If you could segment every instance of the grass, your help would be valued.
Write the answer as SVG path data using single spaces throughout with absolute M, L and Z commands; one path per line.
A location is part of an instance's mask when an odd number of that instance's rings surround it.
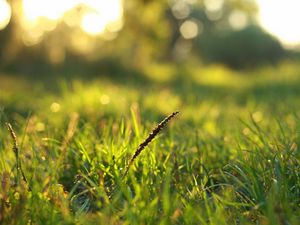
M 164 69 L 172 67 L 164 66 L 161 73 L 158 64 L 153 72 L 159 77 L 162 73 L 166 73 L 163 79 L 156 78 L 145 81 L 114 81 L 103 77 L 90 80 L 69 79 L 31 80 L 5 75 L 0 75 L 0 104 L 1 108 L 0 119 L 0 223 L 6 224 L 219 224 L 298 224 L 300 220 L 300 170 L 299 157 L 300 103 L 300 67 L 295 63 L 285 63 L 272 67 L 267 67 L 251 72 L 235 72 L 219 66 L 199 68 Z M 179 108 L 180 112 L 160 134 L 154 130 L 152 137 L 148 135 L 158 122 Z M 7 131 L 5 123 L 11 123 Z M 146 73 L 151 74 L 151 67 Z

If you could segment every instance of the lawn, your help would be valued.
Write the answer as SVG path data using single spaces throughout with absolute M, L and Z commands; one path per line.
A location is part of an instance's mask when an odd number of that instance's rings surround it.
M 171 65 L 150 65 L 142 74 L 118 76 L 103 74 L 87 78 L 58 76 L 44 78 L 5 74 L 0 74 L 0 223 L 5 224 L 215 224 L 300 224 L 300 156 L 299 152 L 300 138 L 300 66 L 295 62 L 285 62 L 275 66 L 267 66 L 251 71 L 233 71 L 218 65 L 175 68 Z M 154 131 L 155 137 L 144 149 L 137 151 L 139 144 L 143 143 L 151 132 L 165 118 L 177 110 L 180 112 L 168 121 L 160 132 Z

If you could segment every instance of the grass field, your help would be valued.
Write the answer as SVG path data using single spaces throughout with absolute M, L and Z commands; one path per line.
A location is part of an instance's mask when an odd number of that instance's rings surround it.
M 22 76 L 0 74 L 0 180 L 0 224 L 7 224 L 218 224 L 300 224 L 300 156 L 299 152 L 300 138 L 300 67 L 297 63 L 287 62 L 273 67 L 266 67 L 250 72 L 235 72 L 217 65 L 203 68 L 174 68 L 168 65 L 154 65 L 146 69 L 143 79 L 102 76 L 87 79 L 56 77 L 44 79 L 26 79 Z M 126 167 L 138 147 L 161 120 L 176 110 L 180 111 L 134 160 L 132 166 Z M 9 132 L 6 125 L 8 121 L 14 129 Z M 124 175 L 127 167 L 129 174 Z M 17 135 L 14 141 L 13 132 Z

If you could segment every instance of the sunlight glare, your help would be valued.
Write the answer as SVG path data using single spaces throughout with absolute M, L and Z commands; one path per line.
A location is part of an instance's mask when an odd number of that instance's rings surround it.
M 11 8 L 9 4 L 8 4 L 6 0 L 0 0 L 0 30 L 4 29 L 8 24 L 10 20 L 11 14 Z
M 81 26 L 83 30 L 89 34 L 94 35 L 96 35 L 103 32 L 104 31 L 106 26 L 106 22 L 104 21 L 99 13 L 94 13 L 88 13 L 84 15 L 81 22 Z
M 23 0 L 23 9 L 26 20 L 33 21 L 41 17 L 44 17 L 51 20 L 57 20 L 62 17 L 65 12 L 66 11 L 72 7 L 72 1 L 68 0 L 63 1 L 57 0 L 48 1 L 32 0 Z
M 262 26 L 269 32 L 275 36 L 278 37 L 281 42 L 287 47 L 293 47 L 300 43 L 300 31 L 299 27 L 300 15 L 299 11 L 300 7 L 300 1 L 290 0 L 278 0 L 274 1 L 264 0 L 256 0 L 259 8 L 259 20 Z
M 67 25 L 71 25 L 70 27 L 78 26 L 86 33 L 90 35 L 100 35 L 106 32 L 116 32 L 120 30 L 123 24 L 122 21 L 123 11 L 122 0 L 103 0 L 99 1 L 95 0 L 66 0 L 62 1 L 58 0 L 47 0 L 43 1 L 37 0 L 23 0 L 22 4 L 24 20 L 22 22 L 24 30 L 29 33 L 35 30 L 39 33 L 43 33 L 51 30 L 42 27 L 52 21 L 51 27 L 55 28 L 57 23 L 60 21 L 64 21 Z
M 93 35 L 102 34 L 100 33 L 104 32 L 106 28 L 108 31 L 111 24 L 115 29 L 115 22 L 120 20 L 120 16 L 121 17 L 123 12 L 122 5 L 120 0 L 95 1 L 87 0 L 86 2 L 88 5 L 94 9 L 94 11 L 89 13 L 85 14 L 81 22 L 81 28 L 87 33 Z M 114 29 L 117 31 L 119 30 Z

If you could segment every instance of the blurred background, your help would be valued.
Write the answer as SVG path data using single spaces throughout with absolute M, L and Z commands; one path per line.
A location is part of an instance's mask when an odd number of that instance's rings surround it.
M 70 76 L 77 75 L 85 77 L 105 74 L 110 77 L 117 76 L 132 76 L 135 72 L 141 76 L 146 75 L 151 78 L 151 73 L 155 74 L 155 68 L 163 65 L 161 74 L 168 74 L 168 68 L 182 65 L 198 66 L 220 64 L 235 70 L 251 69 L 265 65 L 273 65 L 283 60 L 299 60 L 300 29 L 297 24 L 300 20 L 298 11 L 300 3 L 290 0 L 286 1 L 280 0 L 273 2 L 265 0 L 168 0 L 164 1 L 142 0 L 103 0 L 99 1 L 87 0 L 67 0 L 63 1 L 55 0 L 0 0 L 0 64 L 1 72 L 35 77 L 50 76 Z
M 140 0 L 0 0 L 0 114 L 4 118 L 8 117 L 22 124 L 30 113 L 38 116 L 40 124 L 54 119 L 59 124 L 73 112 L 78 112 L 84 118 L 100 120 L 104 117 L 110 118 L 135 113 L 155 121 L 175 110 L 180 109 L 185 120 L 198 124 L 205 123 L 209 130 L 216 130 L 224 120 L 230 126 L 230 119 L 253 112 L 266 116 L 274 114 L 275 108 L 281 115 L 284 111 L 288 116 L 292 107 L 298 112 L 300 89 L 300 42 L 299 13 L 300 3 L 292 0 L 196 0 L 168 0 L 164 1 Z

